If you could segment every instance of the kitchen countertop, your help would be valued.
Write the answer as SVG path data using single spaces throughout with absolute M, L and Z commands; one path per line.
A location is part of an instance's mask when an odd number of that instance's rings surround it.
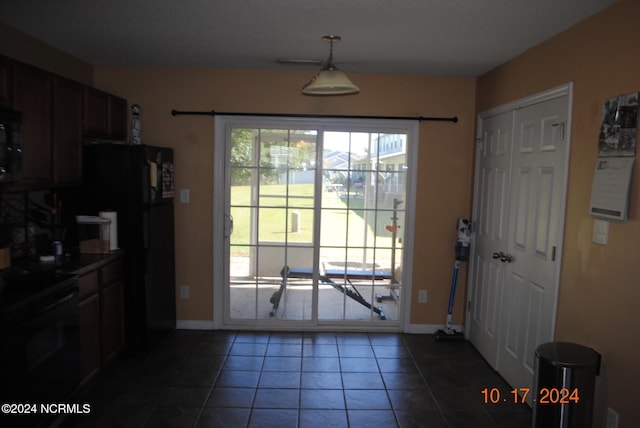
M 125 253 L 121 249 L 108 254 L 81 254 L 67 257 L 64 261 L 59 262 L 43 263 L 34 260 L 22 261 L 0 271 L 0 313 L 9 308 L 23 306 L 42 295 L 54 292 L 70 279 L 81 276 L 116 260 Z
M 22 272 L 42 273 L 55 271 L 66 274 L 81 275 L 100 267 L 113 261 L 124 255 L 124 250 L 117 250 L 107 254 L 86 254 L 68 255 L 61 261 L 53 262 L 42 262 L 35 260 L 25 260 L 15 263 L 10 267 L 0 271 L 9 273 Z
M 124 250 L 117 250 L 107 254 L 80 254 L 70 257 L 59 266 L 59 270 L 65 273 L 69 273 L 80 276 L 118 259 L 124 255 Z

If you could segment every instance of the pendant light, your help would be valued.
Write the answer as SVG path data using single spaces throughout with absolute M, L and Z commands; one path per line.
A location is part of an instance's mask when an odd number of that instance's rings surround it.
M 323 40 L 330 43 L 330 52 L 327 62 L 321 71 L 314 76 L 312 80 L 303 87 L 302 93 L 306 95 L 343 95 L 360 93 L 360 89 L 355 85 L 351 81 L 343 72 L 339 71 L 333 61 L 333 44 L 340 41 L 341 37 L 333 35 L 323 36 Z

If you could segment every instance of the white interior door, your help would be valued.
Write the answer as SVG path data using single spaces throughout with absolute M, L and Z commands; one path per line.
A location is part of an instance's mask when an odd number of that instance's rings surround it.
M 498 249 L 507 247 L 508 201 L 510 182 L 513 114 L 510 110 L 503 113 L 483 119 L 476 155 L 477 173 L 475 203 L 477 207 L 475 234 L 475 248 L 473 262 L 473 285 L 471 300 L 473 307 L 470 313 L 470 339 L 495 370 L 503 285 L 505 264 L 498 259 L 493 259 L 493 254 Z
M 568 154 L 568 141 L 566 134 L 568 115 L 568 97 L 564 96 L 539 103 L 515 111 L 513 163 L 508 246 L 505 250 L 513 259 L 506 262 L 503 308 L 504 331 L 499 340 L 498 370 L 513 387 L 531 387 L 533 382 L 535 350 L 539 344 L 553 340 L 559 269 L 559 246 L 563 229 L 564 208 L 566 181 L 565 167 Z
M 481 147 L 476 169 L 476 186 L 474 200 L 474 215 L 476 226 L 474 251 L 471 263 L 469 314 L 468 318 L 469 338 L 492 366 L 514 387 L 531 387 L 533 382 L 535 350 L 539 344 L 553 340 L 564 219 L 569 141 L 568 137 L 571 87 L 567 86 L 528 99 L 503 109 L 501 114 L 481 114 Z

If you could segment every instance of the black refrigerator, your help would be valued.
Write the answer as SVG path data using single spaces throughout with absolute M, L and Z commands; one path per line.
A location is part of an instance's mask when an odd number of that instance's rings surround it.
M 117 211 L 118 247 L 124 251 L 125 267 L 124 301 L 125 313 L 125 346 L 129 353 L 145 352 L 164 337 L 176 324 L 174 225 L 174 176 L 173 149 L 143 145 L 107 144 L 89 144 L 83 147 L 83 205 L 96 213 L 100 211 Z

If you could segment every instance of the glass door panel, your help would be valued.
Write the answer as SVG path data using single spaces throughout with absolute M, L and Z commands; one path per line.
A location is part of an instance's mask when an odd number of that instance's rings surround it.
M 313 234 L 315 186 L 316 131 L 283 129 L 239 128 L 231 131 L 231 149 L 230 211 L 234 225 L 229 247 L 229 317 L 233 320 L 255 320 L 272 319 L 311 320 L 311 283 L 283 287 L 283 267 L 296 263 L 312 266 L 314 255 Z
M 406 159 L 406 134 L 392 134 L 343 132 L 328 132 L 324 134 L 323 171 L 323 191 L 321 202 L 320 266 L 323 272 L 319 293 L 318 310 L 319 320 L 399 320 L 399 310 L 400 277 L 404 214 Z

